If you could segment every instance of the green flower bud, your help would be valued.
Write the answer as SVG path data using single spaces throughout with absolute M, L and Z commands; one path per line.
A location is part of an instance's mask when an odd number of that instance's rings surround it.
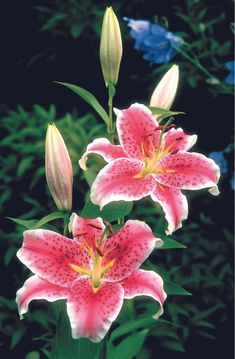
M 117 83 L 119 74 L 119 69 L 121 61 L 122 55 L 122 41 L 120 29 L 118 21 L 116 16 L 112 8 L 113 7 L 107 7 L 104 15 L 102 27 L 100 47 L 100 59 L 102 71 L 106 86 L 108 86 L 108 83 L 112 83 L 114 86 Z

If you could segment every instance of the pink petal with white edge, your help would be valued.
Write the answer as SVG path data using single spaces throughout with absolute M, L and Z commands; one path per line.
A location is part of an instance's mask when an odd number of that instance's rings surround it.
M 176 151 L 186 151 L 188 150 L 196 143 L 197 139 L 197 135 L 189 135 L 185 134 L 183 130 L 180 128 L 176 129 L 172 129 L 163 134 L 163 150 L 167 150 L 167 148 L 169 152 Z
M 69 227 L 69 231 L 72 232 L 73 236 L 78 242 L 78 243 L 82 243 L 84 241 L 91 246 L 94 247 L 97 245 L 97 241 L 99 240 L 102 235 L 105 228 L 105 226 L 101 218 L 99 217 L 95 219 L 91 219 L 83 218 L 73 213 L 70 218 L 70 221 L 68 227 Z
M 155 237 L 152 232 L 149 226 L 144 222 L 136 220 L 128 220 L 123 228 L 116 234 L 112 237 L 106 240 L 103 251 L 104 257 L 101 265 L 106 265 L 114 260 L 115 260 L 114 264 L 105 276 L 104 280 L 113 282 L 121 280 L 128 276 L 141 266 L 141 265 L 149 256 L 155 247 L 161 246 L 162 240 Z M 105 253 L 109 253 L 106 256 Z
M 99 342 L 104 338 L 112 323 L 118 315 L 122 307 L 124 291 L 121 285 L 117 283 L 102 283 L 96 292 L 93 289 L 89 279 L 82 278 L 74 282 L 68 297 L 67 306 L 67 310 L 72 329 L 72 336 L 75 340 L 84 336 L 94 342 Z
M 79 162 L 80 167 L 84 170 L 87 170 L 86 163 L 89 154 L 93 154 L 91 153 L 97 154 L 103 157 L 106 162 L 109 162 L 113 160 L 118 158 L 127 157 L 125 153 L 120 145 L 114 145 L 110 143 L 108 139 L 104 138 L 98 138 L 100 139 L 95 139 L 93 142 L 88 145 L 86 151 L 83 155 Z
M 107 165 L 100 171 L 92 185 L 90 198 L 93 203 L 99 205 L 101 208 L 112 201 L 118 201 L 122 200 L 127 201 L 138 200 L 148 195 L 155 188 L 156 184 L 155 180 L 152 175 L 142 178 L 134 178 L 140 173 L 143 168 L 144 164 L 138 160 L 130 159 L 126 159 L 118 159 L 113 161 Z
M 49 282 L 34 275 L 25 281 L 23 287 L 18 290 L 16 294 L 16 300 L 20 316 L 24 315 L 28 310 L 28 306 L 31 301 L 35 299 L 44 299 L 51 302 L 61 299 L 66 299 L 68 295 L 68 288 L 64 288 L 50 283 Z
M 188 217 L 188 203 L 185 195 L 183 195 L 180 189 L 169 187 L 159 184 L 158 184 L 155 190 L 151 195 L 151 198 L 162 206 L 162 208 L 165 213 L 165 217 L 168 223 L 168 227 L 165 234 L 170 234 L 177 229 L 182 227 L 182 221 Z
M 152 271 L 147 271 L 139 269 L 123 281 L 122 280 L 121 284 L 124 289 L 124 299 L 131 299 L 137 296 L 149 296 L 156 300 L 160 304 L 160 308 L 158 312 L 152 317 L 157 320 L 163 312 L 163 304 L 167 296 L 163 288 L 163 281 L 161 277 L 156 273 Z
M 127 109 L 121 110 L 113 109 L 117 116 L 117 120 L 116 125 L 120 143 L 128 157 L 134 158 L 139 160 L 143 159 L 147 156 L 151 158 L 155 149 L 157 148 L 159 142 L 160 134 L 158 129 L 158 124 L 156 120 L 152 115 L 150 110 L 145 106 L 137 103 L 132 105 Z
M 40 229 L 30 230 L 24 232 L 24 239 L 22 247 L 17 253 L 17 256 L 21 262 L 27 266 L 31 271 L 44 279 L 56 285 L 60 285 L 66 287 L 70 287 L 71 283 L 80 275 L 69 264 L 75 264 L 84 268 L 89 268 L 90 264 L 90 259 L 85 250 L 81 251 L 79 245 L 73 240 L 52 231 Z
M 186 189 L 193 190 L 201 189 L 209 187 L 214 187 L 217 183 L 219 179 L 220 175 L 220 170 L 213 160 L 208 158 L 201 154 L 197 153 L 188 153 L 183 151 L 175 154 L 170 154 L 164 157 L 159 161 L 157 165 L 157 169 L 156 180 L 162 184 L 170 187 Z

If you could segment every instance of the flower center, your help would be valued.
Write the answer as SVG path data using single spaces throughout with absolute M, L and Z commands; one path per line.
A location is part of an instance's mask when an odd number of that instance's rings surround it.
M 150 151 L 147 151 L 147 150 L 144 144 L 141 145 L 142 152 L 144 159 L 144 166 L 142 170 L 134 177 L 137 178 L 142 178 L 147 176 L 151 174 L 164 173 L 173 173 L 176 171 L 172 169 L 165 169 L 163 170 L 162 168 L 158 167 L 158 163 L 161 159 L 162 158 L 168 154 L 175 154 L 179 151 L 177 150 L 173 150 L 172 152 L 172 147 L 178 142 L 182 140 L 184 138 L 180 137 L 176 138 L 174 142 L 173 142 L 167 147 L 165 149 L 163 145 L 162 147 L 162 132 L 161 134 L 159 144 L 157 150 L 152 143 L 151 147 L 152 147 Z
M 94 246 L 88 244 L 84 238 L 81 244 L 80 249 L 87 253 L 90 258 L 90 264 L 89 268 L 84 267 L 73 263 L 69 263 L 69 266 L 74 270 L 82 275 L 90 276 L 91 281 L 94 292 L 97 291 L 102 281 L 102 279 L 105 275 L 111 268 L 116 260 L 115 258 L 110 261 L 105 261 L 105 256 L 115 248 L 110 249 L 104 253 L 104 245 L 107 238 L 106 233 L 107 235 L 107 230 L 110 231 L 109 226 L 103 233 L 99 239 L 94 241 Z

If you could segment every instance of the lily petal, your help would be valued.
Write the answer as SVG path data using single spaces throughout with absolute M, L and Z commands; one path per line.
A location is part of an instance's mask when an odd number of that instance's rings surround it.
M 90 260 L 85 250 L 81 251 L 78 244 L 73 240 L 52 231 L 40 229 L 30 230 L 24 232 L 24 239 L 22 247 L 17 253 L 17 256 L 21 262 L 27 266 L 31 271 L 44 279 L 56 285 L 60 285 L 66 287 L 70 287 L 72 281 L 74 281 L 80 274 L 72 268 L 71 264 L 79 266 L 83 268 L 89 268 Z
M 72 329 L 72 335 L 74 339 L 85 337 L 94 342 L 98 342 L 102 340 L 109 329 L 112 323 L 116 318 L 120 311 L 123 303 L 123 298 L 124 292 L 122 286 L 117 283 L 102 283 L 98 289 L 94 290 L 89 279 L 82 278 L 75 281 L 70 291 L 67 303 L 67 310 Z
M 213 160 L 208 158 L 203 155 L 196 153 L 179 152 L 175 154 L 170 154 L 164 157 L 158 162 L 157 168 L 156 180 L 162 184 L 170 187 L 186 189 L 193 190 L 201 189 L 209 187 L 214 187 L 217 183 L 219 179 L 220 175 L 220 170 Z
M 86 151 L 83 155 L 79 161 L 79 165 L 83 170 L 87 170 L 86 162 L 89 154 L 93 154 L 91 153 L 97 154 L 103 157 L 106 162 L 109 162 L 115 159 L 123 157 L 127 157 L 125 153 L 120 145 L 114 145 L 110 143 L 108 139 L 104 138 L 98 138 L 100 139 L 95 139 L 93 142 L 88 145 Z
M 92 185 L 90 198 L 93 203 L 99 205 L 101 208 L 110 202 L 122 200 L 127 201 L 138 200 L 148 195 L 155 188 L 156 184 L 155 180 L 152 175 L 142 178 L 134 178 L 140 173 L 143 168 L 144 164 L 138 160 L 121 158 L 113 161 L 107 165 L 100 171 Z
M 168 223 L 168 227 L 165 234 L 172 234 L 172 232 L 182 227 L 182 221 L 188 217 L 188 203 L 185 195 L 182 194 L 181 190 L 174 188 L 158 184 L 154 192 L 151 193 L 151 198 L 162 206 L 162 208 L 165 213 L 165 217 Z
M 161 277 L 156 273 L 152 271 L 147 271 L 139 269 L 131 275 L 121 282 L 121 284 L 124 289 L 124 299 L 131 299 L 137 296 L 149 296 L 156 300 L 160 305 L 160 310 L 152 318 L 157 319 L 163 312 L 163 304 L 167 296 L 163 288 L 163 281 Z
M 171 152 L 178 151 L 186 151 L 190 149 L 196 143 L 197 139 L 197 135 L 188 135 L 184 133 L 183 129 L 180 128 L 176 129 L 172 129 L 163 134 L 163 150 Z
M 152 115 L 150 110 L 145 106 L 137 103 L 132 105 L 127 109 L 122 110 L 113 109 L 117 116 L 117 121 L 116 125 L 120 143 L 128 157 L 130 157 L 141 160 L 145 158 L 146 156 L 150 157 L 153 155 L 153 151 L 157 148 L 159 141 L 160 136 L 158 128 L 158 124 L 156 120 Z
M 68 288 L 65 288 L 52 284 L 45 280 L 35 275 L 25 281 L 23 287 L 18 290 L 16 294 L 16 300 L 20 316 L 23 316 L 28 310 L 28 306 L 31 301 L 35 299 L 44 299 L 51 302 L 61 299 L 66 299 L 68 294 Z
M 95 219 L 91 219 L 83 218 L 73 213 L 70 218 L 70 221 L 68 226 L 70 231 L 73 235 L 74 239 L 75 239 L 79 242 L 77 243 L 81 243 L 85 240 L 88 245 L 95 247 L 97 243 L 96 243 L 102 235 L 105 228 L 105 226 L 101 218 L 99 217 Z
M 146 223 L 136 220 L 128 220 L 123 228 L 116 234 L 112 237 L 106 240 L 104 248 L 104 253 L 109 252 L 104 258 L 102 265 L 106 265 L 114 260 L 114 264 L 105 276 L 105 280 L 113 282 L 121 280 L 125 278 L 138 269 L 154 249 L 156 243 L 159 247 L 162 243 L 162 239 L 155 238 L 150 228 Z

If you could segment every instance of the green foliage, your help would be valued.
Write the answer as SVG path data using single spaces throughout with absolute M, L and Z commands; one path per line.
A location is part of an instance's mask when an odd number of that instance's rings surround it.
M 70 359 L 81 358 L 94 359 L 98 358 L 99 349 L 102 345 L 102 343 L 96 344 L 91 342 L 87 339 L 74 340 L 71 335 L 71 329 L 68 317 L 66 310 L 61 310 L 58 317 L 57 324 L 57 329 L 54 349 L 54 353 L 52 353 L 52 359 Z
M 50 0 L 44 5 L 40 5 L 34 6 L 40 16 L 43 24 L 40 31 L 49 31 L 54 38 L 58 36 L 63 37 L 70 35 L 72 38 L 76 39 L 82 34 L 87 32 L 91 36 L 99 33 L 101 25 L 103 14 L 103 4 L 95 4 L 91 0 L 85 1 L 81 1 L 67 0 L 66 2 L 61 0 Z
M 100 216 L 110 221 L 115 221 L 119 215 L 126 216 L 132 211 L 131 218 L 146 219 L 157 236 L 163 240 L 164 244 L 146 264 L 146 268 L 157 271 L 164 279 L 166 292 L 172 298 L 166 302 L 164 319 L 153 320 L 152 316 L 157 310 L 155 301 L 140 298 L 133 301 L 126 301 L 117 321 L 119 326 L 110 330 L 110 337 L 107 341 L 107 353 L 127 350 L 126 355 L 135 355 L 128 352 L 128 344 L 137 342 L 136 355 L 141 358 L 141 353 L 146 353 L 145 338 L 156 337 L 159 345 L 175 351 L 184 351 L 185 346 L 192 335 L 202 336 L 210 340 L 215 339 L 214 330 L 226 319 L 225 306 L 231 302 L 232 270 L 231 263 L 227 260 L 232 247 L 232 236 L 226 228 L 217 229 L 217 237 L 213 239 L 213 247 L 208 239 L 216 226 L 212 218 L 202 212 L 198 213 L 197 223 L 185 224 L 181 230 L 171 237 L 163 235 L 166 225 L 159 206 L 154 206 L 153 202 L 144 198 L 137 206 L 136 202 L 133 209 L 131 203 L 115 203 L 104 207 L 102 211 L 88 200 L 83 209 L 83 215 L 94 217 Z M 16 111 L 9 111 L 1 123 L 5 135 L 3 139 L 3 150 L 11 155 L 2 158 L 2 176 L 4 180 L 2 191 L 5 195 L 1 206 L 10 208 L 15 199 L 12 195 L 12 189 L 16 184 L 15 173 L 18 173 L 17 181 L 24 181 L 26 188 L 22 198 L 26 206 L 25 214 L 21 218 L 14 219 L 11 232 L 6 234 L 1 230 L 2 245 L 4 250 L 4 263 L 7 267 L 15 260 L 14 256 L 20 246 L 22 235 L 22 227 L 31 228 L 41 227 L 62 230 L 65 213 L 55 212 L 41 219 L 45 212 L 53 212 L 50 208 L 51 201 L 49 191 L 42 199 L 37 196 L 37 185 L 44 183 L 44 136 L 48 122 L 56 122 L 68 145 L 76 176 L 76 183 L 80 184 L 78 191 L 87 192 L 84 176 L 90 186 L 103 162 L 90 160 L 89 170 L 83 173 L 78 171 L 77 160 L 93 137 L 103 136 L 105 125 L 97 125 L 96 119 L 90 114 L 81 118 L 71 113 L 56 119 L 56 110 L 53 105 L 47 110 L 36 104 L 30 113 L 21 107 Z M 41 302 L 33 304 L 26 322 L 17 321 L 16 303 L 1 296 L 0 305 L 3 309 L 0 314 L 1 324 L 0 329 L 9 340 L 9 346 L 17 346 L 24 337 L 29 335 L 30 323 L 36 322 L 41 331 L 41 335 L 33 335 L 39 344 L 38 351 L 49 358 L 53 341 L 55 320 L 48 312 L 50 305 L 42 306 Z M 203 306 L 198 306 L 194 296 L 200 296 Z M 59 358 L 58 350 L 54 344 L 54 358 Z M 114 224 L 113 228 L 115 232 L 123 226 Z M 57 310 L 57 317 L 62 318 L 61 310 Z M 23 272 L 21 278 L 21 284 L 26 277 Z M 52 227 L 50 221 L 55 221 L 56 227 Z M 71 339 L 73 348 L 78 345 Z M 17 279 L 16 290 L 20 286 Z M 14 170 L 18 165 L 20 169 Z
M 183 112 L 178 112 L 167 110 L 164 109 L 159 107 L 155 107 L 149 106 L 148 108 L 151 110 L 152 114 L 156 114 L 159 115 L 158 118 L 158 122 L 163 120 L 164 119 L 168 117 L 177 116 L 175 115 L 186 114 Z
M 111 203 L 107 205 L 101 210 L 100 210 L 99 206 L 93 204 L 89 198 L 82 211 L 82 216 L 84 217 L 91 218 L 95 218 L 100 217 L 107 221 L 112 222 L 119 219 L 119 218 L 124 217 L 130 213 L 132 209 L 133 205 L 133 203 L 132 202 L 128 202 L 120 201 Z
M 141 348 L 148 333 L 148 330 L 144 329 L 146 330 L 139 331 L 135 333 L 131 334 L 126 338 L 121 341 L 118 345 L 114 346 L 111 341 L 108 343 L 107 352 L 107 359 L 119 359 L 120 357 L 120 352 L 124 359 L 130 359 L 134 358 Z
M 185 41 L 182 47 L 178 49 L 179 55 L 176 62 L 180 65 L 181 76 L 191 87 L 196 88 L 199 82 L 207 82 L 210 90 L 215 96 L 220 93 L 229 94 L 233 93 L 231 86 L 225 84 L 223 81 L 227 73 L 225 66 L 225 62 L 229 60 L 228 55 L 232 60 L 232 31 L 229 39 L 229 23 L 228 16 L 230 9 L 232 12 L 232 5 L 222 4 L 225 6 L 205 5 L 204 0 L 184 0 L 174 6 L 174 15 L 179 18 L 182 25 L 178 26 L 178 33 Z M 153 75 L 166 71 L 166 65 L 162 65 L 153 71 Z M 228 37 L 227 41 L 221 40 L 219 34 L 226 29 L 228 30 Z

